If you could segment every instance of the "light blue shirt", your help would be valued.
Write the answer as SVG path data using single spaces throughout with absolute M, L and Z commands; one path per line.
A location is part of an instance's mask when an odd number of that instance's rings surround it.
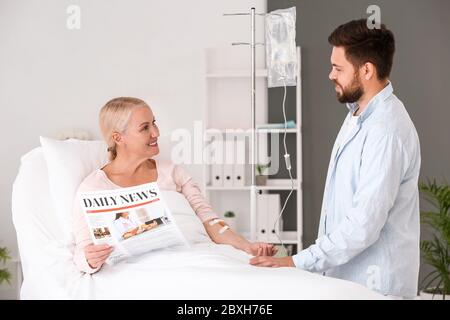
M 346 104 L 350 110 L 339 133 L 333 148 L 329 165 L 324 193 L 318 237 L 315 244 L 293 256 L 294 263 L 299 268 L 314 272 L 321 272 L 325 275 L 359 283 L 383 294 L 411 298 L 416 296 L 418 287 L 420 224 L 418 182 L 421 161 L 419 139 L 414 126 L 402 102 L 394 95 L 391 82 L 383 90 L 373 97 L 348 135 L 347 126 L 357 104 Z

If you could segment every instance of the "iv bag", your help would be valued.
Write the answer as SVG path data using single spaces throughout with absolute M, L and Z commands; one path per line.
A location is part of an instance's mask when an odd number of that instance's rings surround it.
M 275 10 L 266 15 L 265 24 L 266 63 L 268 72 L 268 87 L 295 86 L 296 84 L 297 63 L 295 38 L 296 36 L 296 7 L 292 7 L 285 9 Z

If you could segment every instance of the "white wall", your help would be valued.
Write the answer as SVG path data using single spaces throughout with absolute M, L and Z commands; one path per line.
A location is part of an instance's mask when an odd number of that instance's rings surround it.
M 214 46 L 226 46 L 235 41 L 250 41 L 249 17 L 222 17 L 225 12 L 248 12 L 253 5 L 260 12 L 266 12 L 266 0 L 194 0 L 190 1 L 108 0 L 0 0 L 0 109 L 3 122 L 0 128 L 2 143 L 0 194 L 0 245 L 10 248 L 14 258 L 18 256 L 15 233 L 11 218 L 11 196 L 12 184 L 18 171 L 21 156 L 39 144 L 39 135 L 55 137 L 59 132 L 72 128 L 89 131 L 94 139 L 100 139 L 97 123 L 98 111 L 107 100 L 117 96 L 134 96 L 142 98 L 152 106 L 163 134 L 168 134 L 176 128 L 192 129 L 194 120 L 202 120 L 205 100 L 204 65 L 203 48 Z M 81 8 L 81 30 L 69 30 L 66 26 L 67 15 L 66 10 L 71 3 Z M 258 17 L 257 41 L 263 42 L 263 31 L 262 18 Z M 201 169 L 192 165 L 190 169 L 194 177 L 201 179 Z

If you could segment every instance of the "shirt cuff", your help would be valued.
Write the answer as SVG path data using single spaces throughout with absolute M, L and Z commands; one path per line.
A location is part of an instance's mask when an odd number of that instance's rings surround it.
M 295 266 L 300 269 L 310 271 L 314 271 L 315 267 L 316 260 L 312 254 L 310 249 L 308 248 L 301 251 L 297 254 L 292 256 Z

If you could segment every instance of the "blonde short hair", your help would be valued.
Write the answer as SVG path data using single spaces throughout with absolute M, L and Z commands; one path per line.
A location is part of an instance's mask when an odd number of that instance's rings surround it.
M 117 156 L 117 151 L 115 142 L 113 140 L 112 136 L 114 132 L 122 133 L 126 130 L 132 111 L 138 107 L 149 107 L 143 100 L 131 97 L 118 97 L 107 102 L 100 111 L 99 118 L 99 124 L 104 139 L 108 145 L 109 159 L 114 160 Z

